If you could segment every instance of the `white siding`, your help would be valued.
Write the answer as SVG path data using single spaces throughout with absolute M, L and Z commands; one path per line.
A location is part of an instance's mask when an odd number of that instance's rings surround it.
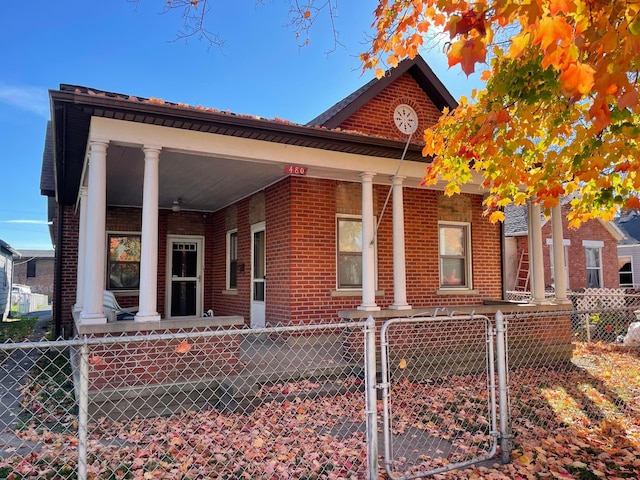
M 634 288 L 640 288 L 640 244 L 635 245 L 618 245 L 618 257 L 632 257 L 632 269 Z
M 13 256 L 2 249 L 0 249 L 0 313 L 3 322 L 7 319 L 10 309 L 11 287 L 13 260 Z

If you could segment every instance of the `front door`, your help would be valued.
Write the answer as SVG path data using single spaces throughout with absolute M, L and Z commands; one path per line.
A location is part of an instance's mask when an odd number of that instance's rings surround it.
M 167 269 L 169 276 L 167 283 L 167 318 L 202 316 L 202 260 L 201 256 L 203 241 L 201 237 L 170 237 L 168 242 Z
M 252 258 L 251 281 L 251 328 L 261 328 L 265 327 L 265 299 L 266 287 L 265 283 L 266 277 L 265 244 L 265 224 L 262 222 L 251 226 L 251 231 L 252 239 L 251 246 Z

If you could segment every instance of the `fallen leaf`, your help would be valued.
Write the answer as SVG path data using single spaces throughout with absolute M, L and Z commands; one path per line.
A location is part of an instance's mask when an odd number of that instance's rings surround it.
M 176 350 L 177 352 L 182 354 L 186 353 L 191 349 L 191 345 L 185 340 L 184 340 L 177 346 Z
M 95 366 L 103 365 L 104 362 L 103 362 L 102 358 L 96 355 L 94 355 L 89 358 L 89 363 L 92 365 L 97 365 Z

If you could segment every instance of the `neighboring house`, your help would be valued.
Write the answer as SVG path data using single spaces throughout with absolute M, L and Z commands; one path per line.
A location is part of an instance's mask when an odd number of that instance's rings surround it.
M 341 318 L 402 316 L 442 306 L 478 311 L 483 304 L 503 299 L 501 228 L 483 215 L 481 178 L 463 187 L 462 194 L 450 197 L 443 195 L 444 185 L 419 188 L 427 160 L 421 156 L 421 131 L 436 122 L 444 108 L 456 108 L 456 101 L 420 57 L 405 61 L 381 79 L 372 81 L 305 125 L 241 115 L 69 85 L 50 92 L 53 116 L 45 149 L 41 188 L 50 200 L 57 259 L 54 323 L 62 332 L 99 333 L 210 326 L 217 321 L 256 327 L 280 324 L 296 325 Z M 139 306 L 134 321 L 108 324 L 103 308 L 103 288 L 114 292 L 121 307 Z M 215 317 L 202 318 L 211 309 Z
M 30 286 L 30 292 L 47 295 L 50 304 L 53 297 L 54 273 L 54 250 L 21 250 L 21 259 L 14 264 L 14 283 Z
M 7 243 L 1 240 L 0 241 L 0 306 L 1 320 L 5 321 L 9 315 L 10 311 L 11 297 L 13 282 L 13 275 L 15 259 L 20 258 L 20 253 L 14 249 Z
M 625 233 L 626 237 L 618 242 L 618 263 L 620 287 L 640 289 L 640 212 L 634 210 L 625 212 L 615 220 L 616 225 Z
M 570 205 L 564 204 L 561 208 L 565 266 L 565 275 L 567 290 L 574 290 L 586 288 L 619 288 L 618 263 L 618 242 L 624 238 L 623 232 L 612 222 L 606 222 L 599 220 L 589 220 L 576 229 L 568 227 L 567 213 Z M 505 281 L 508 290 L 519 291 L 528 291 L 530 286 L 528 221 L 526 206 L 509 205 L 505 210 L 504 234 L 505 238 Z M 555 272 L 554 257 L 552 253 L 552 240 L 551 223 L 548 218 L 543 218 L 542 223 L 543 261 L 545 290 L 553 290 Z

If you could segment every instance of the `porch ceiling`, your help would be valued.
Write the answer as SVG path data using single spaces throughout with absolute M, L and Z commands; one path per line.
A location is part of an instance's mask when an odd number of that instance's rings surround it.
M 182 198 L 182 210 L 215 211 L 251 194 L 285 177 L 283 165 L 233 160 L 163 150 L 160 155 L 159 168 L 159 207 L 169 209 L 177 198 Z M 141 207 L 143 194 L 144 154 L 141 149 L 111 144 L 108 149 L 107 162 L 107 201 L 109 205 Z

